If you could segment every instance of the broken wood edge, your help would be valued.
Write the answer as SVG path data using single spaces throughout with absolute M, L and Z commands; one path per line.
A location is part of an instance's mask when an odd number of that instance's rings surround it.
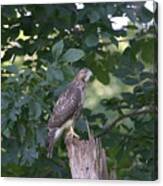
M 96 138 L 96 139 L 92 136 L 87 140 L 80 140 L 76 138 L 69 138 L 65 140 L 65 142 L 68 154 L 69 164 L 71 172 L 72 178 L 75 179 L 99 179 L 108 180 L 109 178 L 107 167 L 107 160 L 106 156 L 105 151 L 102 147 L 100 139 Z

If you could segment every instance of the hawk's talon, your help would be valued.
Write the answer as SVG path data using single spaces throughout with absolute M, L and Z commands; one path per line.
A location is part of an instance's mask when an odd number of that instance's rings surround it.
M 75 138 L 80 139 L 80 136 L 76 133 L 75 132 L 73 128 L 71 126 L 70 129 L 67 134 L 66 137 L 66 138 L 70 138 L 77 137 Z
M 73 137 L 77 137 L 75 138 L 80 139 L 80 136 L 76 133 L 74 131 L 73 136 Z

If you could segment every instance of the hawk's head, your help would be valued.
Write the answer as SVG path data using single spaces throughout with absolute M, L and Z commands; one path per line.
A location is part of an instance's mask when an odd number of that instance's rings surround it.
M 88 68 L 85 68 L 81 69 L 78 73 L 76 77 L 77 80 L 81 80 L 85 82 L 88 82 L 90 78 L 92 75 L 92 74 L 91 70 L 87 69 Z

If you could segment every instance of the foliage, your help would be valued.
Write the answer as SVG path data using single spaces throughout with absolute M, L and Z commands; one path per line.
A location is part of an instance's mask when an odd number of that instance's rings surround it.
M 109 171 L 116 170 L 117 179 L 126 179 L 153 180 L 157 173 L 154 164 L 156 160 L 154 153 L 156 146 L 156 135 L 154 132 L 157 128 L 157 115 L 151 112 L 157 100 L 156 96 L 157 76 L 156 58 L 157 36 L 157 24 L 156 19 L 157 9 L 153 13 L 144 7 L 144 2 L 115 3 L 104 3 L 84 4 L 84 8 L 80 9 L 74 4 L 50 5 L 22 5 L 2 6 L 2 39 L 1 43 L 2 57 L 2 72 L 2 101 L 1 105 L 2 109 L 2 176 L 43 177 L 71 178 L 66 151 L 63 138 L 55 148 L 54 156 L 52 160 L 46 159 L 47 122 L 53 106 L 58 96 L 72 79 L 77 71 L 83 67 L 89 67 L 93 72 L 94 76 L 90 86 L 96 80 L 100 81 L 104 86 L 109 86 L 113 76 L 124 85 L 128 87 L 123 89 L 118 95 L 114 95 L 110 98 L 104 98 L 101 96 L 100 101 L 94 109 L 84 108 L 82 117 L 77 124 L 76 129 L 82 138 L 87 138 L 87 131 L 85 126 L 86 118 L 89 123 L 92 132 L 96 135 L 105 132 L 101 137 L 103 146 L 105 147 L 108 159 L 108 167 Z M 129 24 L 117 30 L 113 28 L 112 17 L 123 17 L 124 15 L 129 18 Z M 137 115 L 132 114 L 125 118 L 118 121 L 112 128 L 112 131 L 107 129 L 116 118 L 122 117 L 126 114 L 139 111 L 143 109 L 149 109 L 148 113 Z M 97 99 L 92 96 L 88 99 Z M 100 111 L 98 107 L 102 108 Z

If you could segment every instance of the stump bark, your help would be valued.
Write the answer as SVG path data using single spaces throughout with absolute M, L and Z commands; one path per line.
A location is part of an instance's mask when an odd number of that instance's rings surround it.
M 80 140 L 75 138 L 67 139 L 65 143 L 66 143 L 66 145 L 68 153 L 69 163 L 71 171 L 72 177 L 74 179 L 109 179 L 108 175 L 107 164 L 106 158 L 105 151 L 102 147 L 99 139 L 95 139 L 92 137 L 91 136 L 89 140 Z

